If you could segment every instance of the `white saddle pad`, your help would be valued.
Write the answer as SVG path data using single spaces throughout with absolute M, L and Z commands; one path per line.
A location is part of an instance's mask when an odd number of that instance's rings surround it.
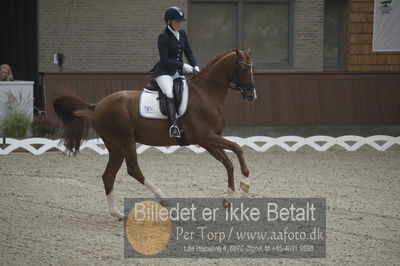
M 139 104 L 139 112 L 141 116 L 145 118 L 156 119 L 162 119 L 166 120 L 168 118 L 160 112 L 159 101 L 158 99 L 159 95 L 157 91 L 151 91 L 144 88 L 141 94 Z M 189 90 L 186 78 L 183 81 L 184 87 L 182 96 L 182 100 L 181 104 L 179 108 L 179 115 L 176 117 L 180 117 L 184 115 L 187 109 L 188 105 L 189 95 Z

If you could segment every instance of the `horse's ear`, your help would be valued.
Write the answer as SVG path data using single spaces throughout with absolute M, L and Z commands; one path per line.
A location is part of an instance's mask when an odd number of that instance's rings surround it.
M 246 49 L 246 52 L 249 56 L 251 53 L 251 47 L 249 47 Z
M 236 54 L 238 58 L 241 58 L 241 52 L 237 47 L 236 49 Z

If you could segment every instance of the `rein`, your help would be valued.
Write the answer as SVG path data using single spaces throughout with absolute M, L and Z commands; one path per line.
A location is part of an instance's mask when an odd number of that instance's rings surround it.
M 248 83 L 242 83 L 241 80 L 240 70 L 239 65 L 242 64 L 251 68 L 253 67 L 253 63 L 249 64 L 242 61 L 237 60 L 233 74 L 234 86 L 228 85 L 228 88 L 234 90 L 238 91 L 242 93 L 243 92 L 243 88 L 251 88 L 255 87 L 254 82 Z M 214 84 L 215 85 L 223 87 L 225 85 L 211 79 L 209 79 L 197 73 L 198 74 L 194 74 L 194 77 L 198 77 L 206 81 Z

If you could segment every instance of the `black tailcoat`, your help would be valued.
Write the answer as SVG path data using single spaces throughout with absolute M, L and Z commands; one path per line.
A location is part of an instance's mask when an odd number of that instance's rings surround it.
M 154 68 L 150 71 L 154 71 L 153 77 L 157 77 L 163 75 L 174 75 L 178 71 L 182 74 L 183 61 L 182 54 L 184 53 L 187 60 L 193 67 L 198 65 L 194 57 L 193 53 L 189 44 L 186 32 L 183 29 L 179 30 L 179 42 L 171 31 L 167 27 L 164 31 L 160 33 L 157 43 L 160 57 L 160 60 Z

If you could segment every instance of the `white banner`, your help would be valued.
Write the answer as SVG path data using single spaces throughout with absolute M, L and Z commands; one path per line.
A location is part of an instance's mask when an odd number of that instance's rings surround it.
M 400 0 L 375 0 L 374 5 L 373 42 L 373 51 L 400 51 Z

